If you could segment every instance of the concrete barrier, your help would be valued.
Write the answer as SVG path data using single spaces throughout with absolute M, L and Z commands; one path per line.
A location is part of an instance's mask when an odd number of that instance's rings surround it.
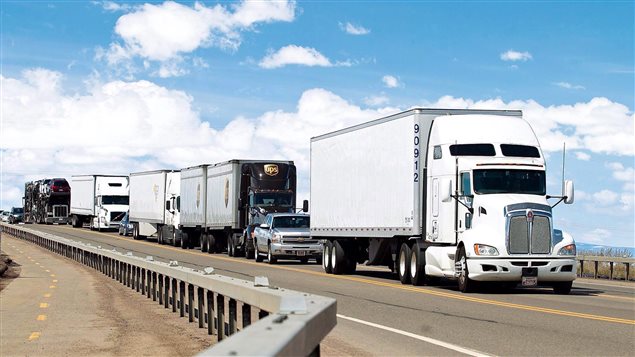
M 201 352 L 202 356 L 252 355 L 275 356 L 316 356 L 320 354 L 319 344 L 336 324 L 336 303 L 335 299 L 270 286 L 266 277 L 257 277 L 254 282 L 217 275 L 211 267 L 201 271 L 179 266 L 177 262 L 165 263 L 154 261 L 152 256 L 138 257 L 114 250 L 105 250 L 100 247 L 33 230 L 23 226 L 0 224 L 0 235 L 8 234 L 17 238 L 28 241 L 93 268 L 176 313 L 203 328 L 219 342 L 209 349 Z

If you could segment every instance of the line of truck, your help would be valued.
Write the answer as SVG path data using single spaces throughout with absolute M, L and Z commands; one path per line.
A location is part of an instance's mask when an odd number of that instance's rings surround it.
M 286 241 L 306 247 L 317 244 L 320 249 L 301 256 L 293 249 L 277 248 L 280 256 L 317 259 L 328 274 L 353 274 L 359 264 L 388 266 L 404 284 L 423 285 L 437 278 L 456 279 L 460 291 L 469 292 L 481 282 L 495 282 L 507 286 L 519 284 L 524 286 L 551 285 L 556 293 L 569 293 L 575 274 L 575 242 L 571 236 L 554 227 L 553 208 L 561 202 L 573 203 L 573 182 L 564 180 L 561 194 L 554 196 L 546 193 L 546 163 L 537 138 L 520 111 L 498 110 L 457 110 L 417 108 L 312 138 L 310 170 L 311 217 L 309 229 L 302 217 L 284 218 L 296 212 L 296 169 L 293 161 L 235 160 L 174 170 L 163 170 L 132 173 L 128 176 L 73 176 L 70 215 L 74 227 L 87 223 L 94 229 L 114 228 L 127 212 L 134 240 L 156 235 L 158 243 L 190 248 L 200 247 L 202 252 L 217 253 L 225 251 L 231 256 L 275 260 L 271 246 L 265 249 L 259 240 L 282 242 L 290 227 L 309 230 L 311 235 L 296 230 Z M 308 202 L 304 200 L 301 211 L 308 212 Z M 547 199 L 557 199 L 553 205 Z

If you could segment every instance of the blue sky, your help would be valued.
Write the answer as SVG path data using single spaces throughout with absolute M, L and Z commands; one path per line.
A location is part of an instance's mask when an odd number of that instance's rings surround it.
M 414 106 L 475 107 L 522 109 L 536 132 L 548 159 L 550 192 L 559 192 L 562 142 L 567 142 L 567 176 L 576 182 L 577 203 L 572 206 L 557 206 L 558 224 L 581 242 L 635 247 L 633 115 L 634 97 L 633 42 L 634 5 L 632 1 L 574 2 L 240 2 L 169 2 L 1 1 L 2 129 L 0 147 L 2 155 L 1 208 L 19 204 L 24 180 L 47 176 L 94 172 L 127 172 L 220 161 L 235 157 L 271 157 L 295 159 L 300 171 L 300 190 L 308 195 L 308 139 L 312 136 Z

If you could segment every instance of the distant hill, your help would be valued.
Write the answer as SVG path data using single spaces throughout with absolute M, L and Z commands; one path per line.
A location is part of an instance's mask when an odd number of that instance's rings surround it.
M 626 251 L 631 253 L 630 257 L 635 257 L 635 248 L 631 247 L 614 247 L 602 245 L 586 243 L 582 242 L 576 242 L 576 245 L 578 254 L 583 251 L 586 252 L 593 252 L 597 254 L 604 250 L 605 251 L 611 249 L 614 256 L 618 252 Z

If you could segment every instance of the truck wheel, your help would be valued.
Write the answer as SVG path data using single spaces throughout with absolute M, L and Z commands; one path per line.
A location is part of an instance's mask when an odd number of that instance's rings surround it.
M 72 227 L 76 228 L 80 228 L 82 225 L 80 221 L 76 215 L 73 215 L 71 219 L 71 221 Z
M 172 244 L 174 247 L 178 247 L 180 245 L 181 235 L 181 231 L 176 228 L 175 229 L 173 236 Z
M 331 259 L 332 242 L 328 241 L 325 241 L 323 245 L 322 264 L 324 271 L 328 274 L 332 274 Z
M 277 263 L 277 259 L 273 256 L 271 248 L 271 244 L 268 244 L 268 251 L 267 256 L 268 262 L 269 264 L 273 264 Z
M 469 278 L 469 273 L 467 263 L 467 259 L 464 247 L 461 247 L 458 254 L 456 263 L 458 263 L 461 269 L 458 279 L 458 287 L 461 292 L 466 293 L 472 292 L 475 288 L 476 282 Z
M 201 252 L 205 253 L 209 251 L 209 247 L 208 234 L 203 233 L 201 236 L 200 241 L 201 239 Z
M 255 258 L 256 263 L 257 262 L 261 262 L 263 261 L 263 257 L 259 252 L 256 245 L 254 252 Z
M 343 242 L 339 240 L 335 240 L 332 245 L 331 250 L 331 269 L 333 274 L 339 275 L 345 273 L 347 270 L 349 265 L 346 258 L 346 253 Z
M 416 242 L 411 249 L 410 268 L 411 281 L 412 285 L 419 286 L 423 286 L 426 282 L 425 267 L 426 263 L 425 256 L 425 250 L 422 250 L 420 245 Z
M 401 246 L 398 257 L 398 265 L 397 267 L 399 278 L 402 284 L 406 284 L 410 283 L 410 268 L 411 250 L 409 246 L 404 241 Z
M 157 242 L 159 245 L 163 245 L 164 244 L 163 239 L 163 234 L 162 229 L 161 227 L 157 227 Z
M 571 292 L 572 286 L 572 281 L 568 281 L 570 282 L 558 282 L 553 284 L 553 289 L 555 294 L 563 295 L 567 295 Z
M 235 248 L 233 243 L 233 239 L 232 237 L 228 237 L 227 242 L 227 252 L 228 256 L 233 257 L 235 254 Z
M 188 243 L 189 237 L 188 233 L 183 232 L 181 235 L 180 244 L 181 248 L 183 249 L 187 249 L 188 247 Z
M 133 240 L 138 240 L 140 239 L 139 232 L 139 228 L 138 223 L 133 223 L 133 230 L 132 237 L 133 235 Z

